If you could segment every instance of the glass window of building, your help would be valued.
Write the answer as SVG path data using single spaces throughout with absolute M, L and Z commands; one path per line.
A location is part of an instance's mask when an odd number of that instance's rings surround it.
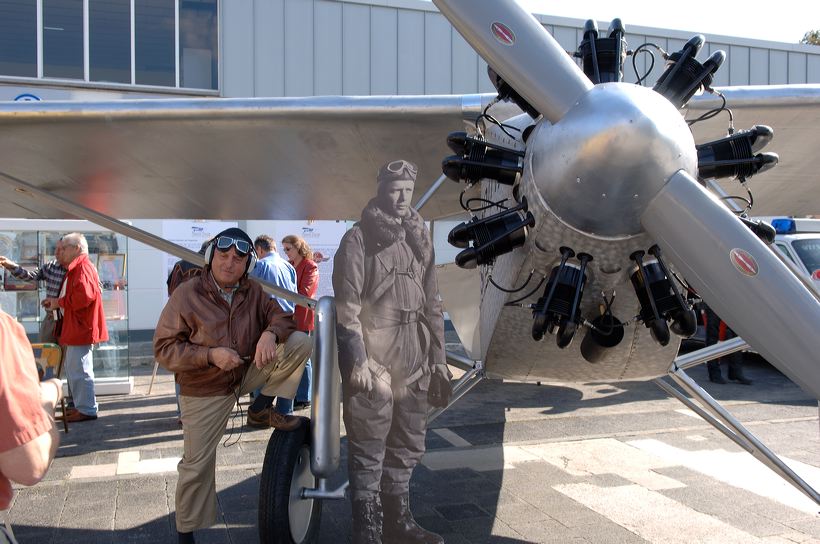
M 130 375 L 129 358 L 128 299 L 127 266 L 128 241 L 124 236 L 103 230 L 81 231 L 87 239 L 89 248 L 88 258 L 97 269 L 101 284 L 102 305 L 110 340 L 96 345 L 93 358 L 95 378 L 126 378 Z M 40 302 L 48 295 L 45 281 L 20 279 L 0 268 L 0 309 L 14 317 L 22 324 L 32 342 L 40 342 L 41 329 L 46 317 Z M 0 219 L 0 255 L 8 256 L 26 270 L 33 271 L 55 259 L 55 249 L 58 239 L 74 229 L 59 231 L 7 230 L 8 224 L 20 221 Z
M 83 16 L 83 0 L 43 0 L 43 77 L 70 79 L 84 79 L 84 39 Z
M 89 5 L 89 57 L 90 81 L 125 83 L 131 83 L 130 0 L 90 0 Z
M 37 77 L 37 12 L 36 3 L 29 0 L 0 0 L 0 74 L 21 77 Z
M 174 87 L 176 83 L 175 50 L 175 0 L 141 0 L 135 3 L 135 70 L 136 84 Z
M 218 89 L 217 22 L 217 0 L 180 0 L 179 20 L 180 46 L 180 86 L 188 88 Z
M 218 28 L 219 0 L 0 0 L 0 76 L 88 81 L 93 82 L 158 86 L 162 87 L 219 90 Z M 38 44 L 38 31 L 43 38 Z

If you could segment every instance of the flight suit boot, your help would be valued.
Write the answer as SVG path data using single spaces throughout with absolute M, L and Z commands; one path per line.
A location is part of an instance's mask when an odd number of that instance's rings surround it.
M 379 495 L 375 496 L 352 500 L 352 540 L 353 544 L 382 544 L 382 509 Z
M 444 544 L 444 539 L 439 535 L 424 529 L 416 523 L 412 515 L 409 504 L 409 494 L 399 495 L 381 494 L 384 511 L 384 520 L 383 539 L 385 543 L 394 544 Z

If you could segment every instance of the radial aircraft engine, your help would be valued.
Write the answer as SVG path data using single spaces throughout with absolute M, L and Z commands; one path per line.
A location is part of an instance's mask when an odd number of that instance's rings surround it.
M 699 34 L 671 55 L 650 43 L 628 52 L 623 23 L 616 18 L 604 33 L 588 20 L 578 50 L 568 55 L 535 19 L 510 0 L 488 3 L 435 0 L 436 5 L 486 61 L 500 102 L 514 102 L 524 113 L 499 122 L 491 104 L 475 124 L 475 131 L 451 133 L 447 142 L 455 154 L 443 160 L 443 173 L 466 186 L 460 202 L 471 218 L 449 231 L 448 242 L 460 249 L 454 263 L 480 276 L 480 323 L 466 335 L 475 339 L 473 357 L 486 361 L 488 372 L 515 379 L 567 381 L 641 379 L 665 375 L 679 350 L 680 339 L 695 334 L 699 318 L 696 303 L 703 299 L 745 340 L 803 387 L 820 398 L 820 375 L 814 365 L 820 346 L 810 330 L 820 317 L 819 300 L 767 247 L 775 233 L 746 217 L 750 200 L 720 197 L 706 185 L 717 178 L 736 179 L 745 187 L 748 179 L 777 165 L 778 155 L 759 151 L 774 138 L 772 129 L 762 124 L 736 131 L 726 104 L 688 122 L 681 111 L 696 93 L 713 92 L 712 77 L 727 57 L 721 50 L 702 61 L 697 59 L 705 41 Z M 627 58 L 654 48 L 667 63 L 653 87 L 622 82 Z M 697 144 L 689 125 L 718 114 L 727 117 L 726 137 Z M 447 305 L 458 329 L 459 319 Z

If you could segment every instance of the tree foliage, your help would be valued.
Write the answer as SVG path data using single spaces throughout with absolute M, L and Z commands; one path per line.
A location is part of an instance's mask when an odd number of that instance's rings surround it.
M 800 43 L 814 45 L 820 45 L 820 30 L 812 30 L 805 33 L 804 37 L 800 41 Z

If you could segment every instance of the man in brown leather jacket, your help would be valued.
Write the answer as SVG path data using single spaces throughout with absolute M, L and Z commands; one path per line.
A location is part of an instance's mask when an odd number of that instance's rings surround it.
M 206 250 L 206 265 L 201 275 L 182 284 L 174 291 L 160 317 L 154 336 L 154 354 L 159 363 L 172 372 L 181 389 L 180 403 L 185 453 L 178 466 L 179 477 L 176 490 L 176 523 L 180 543 L 193 542 L 193 531 L 210 525 L 216 520 L 215 464 L 216 448 L 224 432 L 229 415 L 240 396 L 262 387 L 262 398 L 269 399 L 279 395 L 289 398 L 294 396 L 312 347 L 310 337 L 297 331 L 291 314 L 284 312 L 274 298 L 265 293 L 257 282 L 247 279 L 247 273 L 256 260 L 251 239 L 242 229 L 230 228 L 217 235 Z M 292 430 L 302 423 L 300 417 L 279 415 L 268 406 L 257 413 L 249 409 L 249 419 L 264 420 L 277 429 Z
M 415 165 L 401 159 L 384 165 L 379 171 L 377 196 L 363 210 L 361 220 L 344 235 L 334 261 L 333 284 L 336 299 L 339 360 L 344 390 L 344 418 L 348 441 L 348 466 L 352 498 L 353 544 L 376 544 L 443 543 L 442 537 L 420 527 L 413 519 L 409 504 L 409 480 L 425 449 L 428 406 L 446 406 L 451 392 L 449 371 L 445 362 L 442 309 L 438 293 L 431 236 L 422 217 L 410 206 L 417 172 Z

